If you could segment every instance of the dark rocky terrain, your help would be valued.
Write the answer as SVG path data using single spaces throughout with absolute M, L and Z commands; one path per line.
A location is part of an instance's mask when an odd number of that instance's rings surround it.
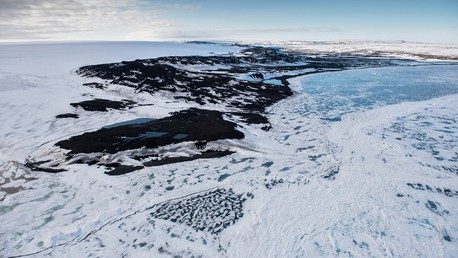
M 100 111 L 105 112 L 109 110 L 110 109 L 117 109 L 117 110 L 129 108 L 136 104 L 135 102 L 128 100 L 115 101 L 111 100 L 103 99 L 94 99 L 92 100 L 84 101 L 76 103 L 70 103 L 71 106 L 76 107 L 80 107 L 85 110 L 88 111 Z
M 57 119 L 64 118 L 72 118 L 76 119 L 80 117 L 76 114 L 70 113 L 66 113 L 64 114 L 60 114 L 56 116 Z
M 107 84 L 117 84 L 133 88 L 138 92 L 147 92 L 153 94 L 160 92 L 169 92 L 173 94 L 173 98 L 203 105 L 208 103 L 221 105 L 225 107 L 246 111 L 257 112 L 263 112 L 265 108 L 293 94 L 286 80 L 292 77 L 307 74 L 332 70 L 341 70 L 354 67 L 371 67 L 393 65 L 393 60 L 385 58 L 365 58 L 361 56 L 342 56 L 338 55 L 320 56 L 308 56 L 303 53 L 293 52 L 285 52 L 275 48 L 252 47 L 241 51 L 240 55 L 165 57 L 96 65 L 85 66 L 78 69 L 77 73 L 81 76 L 99 78 L 105 80 Z M 278 79 L 282 85 L 276 85 L 264 82 L 268 79 Z M 98 83 L 91 83 L 90 87 L 104 88 Z
M 397 65 L 407 61 L 390 58 L 332 54 L 320 55 L 281 50 L 276 48 L 254 47 L 247 47 L 239 53 L 234 54 L 207 56 L 173 56 L 80 67 L 76 72 L 83 77 L 96 78 L 100 82 L 90 82 L 82 85 L 100 90 L 107 90 L 110 85 L 120 85 L 130 88 L 137 93 L 144 92 L 151 94 L 166 94 L 173 100 L 187 102 L 201 107 L 210 104 L 225 112 L 194 108 L 174 113 L 167 117 L 155 120 L 146 118 L 146 121 L 128 121 L 115 125 L 106 126 L 98 130 L 84 133 L 56 143 L 65 153 L 65 160 L 56 160 L 52 158 L 40 161 L 30 161 L 26 164 L 33 169 L 48 172 L 58 172 L 65 171 L 65 164 L 82 163 L 90 165 L 105 166 L 109 175 L 119 175 L 131 172 L 147 166 L 155 166 L 204 158 L 214 158 L 232 154 L 231 146 L 219 143 L 218 147 L 207 148 L 208 143 L 228 139 L 241 139 L 245 136 L 235 127 L 256 124 L 263 130 L 269 130 L 272 126 L 265 115 L 265 108 L 293 94 L 287 79 L 297 76 L 328 71 L 336 71 L 360 67 L 375 67 Z M 91 112 L 96 111 L 124 110 L 151 104 L 137 103 L 129 99 L 113 100 L 95 98 L 69 105 Z M 119 153 L 138 163 L 130 164 L 113 157 Z M 177 148 L 185 148 L 188 155 L 176 157 L 173 152 Z M 78 114 L 62 114 L 55 118 L 77 118 Z M 113 156 L 107 160 L 106 155 Z M 176 146 L 166 150 L 168 146 Z
M 207 148 L 207 143 L 225 139 L 242 139 L 245 135 L 236 129 L 237 124 L 223 119 L 223 112 L 193 108 L 174 113 L 171 116 L 159 119 L 139 120 L 110 125 L 93 132 L 87 132 L 56 143 L 56 146 L 66 150 L 66 161 L 73 163 L 82 163 L 90 165 L 104 165 L 108 170 L 107 175 L 120 175 L 140 169 L 144 166 L 155 166 L 203 158 L 211 158 L 224 156 L 234 153 L 226 148 L 230 146 L 223 146 L 223 149 L 215 149 Z M 165 153 L 154 151 L 163 146 L 183 143 L 185 142 L 192 143 L 186 147 L 192 150 L 192 155 L 180 157 L 170 157 Z M 142 163 L 142 166 L 129 166 L 116 162 L 109 162 L 103 161 L 102 157 L 107 154 L 114 154 L 125 151 L 127 156 Z M 28 166 L 36 170 L 47 172 L 61 172 L 65 169 L 48 168 L 44 165 L 52 160 L 36 163 L 28 163 Z M 142 150 L 130 153 L 128 151 Z
M 114 153 L 122 151 L 144 148 L 150 149 L 186 141 L 193 142 L 208 142 L 223 139 L 241 139 L 245 136 L 234 128 L 237 124 L 224 120 L 220 112 L 193 108 L 175 113 L 172 116 L 143 123 L 108 127 L 92 132 L 88 132 L 57 143 L 55 144 L 63 149 L 70 150 L 69 155 L 73 155 L 81 153 Z

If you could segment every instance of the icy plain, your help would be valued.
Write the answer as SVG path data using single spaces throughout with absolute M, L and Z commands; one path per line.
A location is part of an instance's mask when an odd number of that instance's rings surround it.
M 142 43 L 80 43 L 68 44 L 0 45 L 0 213 L 0 256 L 63 257 L 101 256 L 106 257 L 200 257 L 458 257 L 458 66 L 453 63 L 425 61 L 409 65 L 344 70 L 299 76 L 288 80 L 295 94 L 269 107 L 266 112 L 272 128 L 267 131 L 253 125 L 237 128 L 246 135 L 243 140 L 225 140 L 214 145 L 230 143 L 233 155 L 212 159 L 204 159 L 147 168 L 119 176 L 107 176 L 100 167 L 73 163 L 68 171 L 55 174 L 32 171 L 24 165 L 26 159 L 46 152 L 51 144 L 74 135 L 139 118 L 159 119 L 174 111 L 200 106 L 194 103 L 170 100 L 170 96 L 136 93 L 128 87 L 113 84 L 107 91 L 81 86 L 93 80 L 73 73 L 80 66 L 174 55 L 210 55 L 236 53 L 244 47 L 226 44 Z M 78 119 L 56 119 L 55 115 L 76 112 L 69 103 L 85 100 L 89 97 L 131 100 L 155 105 L 105 112 L 87 112 L 77 108 Z M 266 83 L 278 83 L 272 75 L 266 75 Z M 217 105 L 207 104 L 209 108 L 222 109 Z M 409 49 L 396 49 L 404 55 Z M 206 70 L 208 66 L 188 68 Z

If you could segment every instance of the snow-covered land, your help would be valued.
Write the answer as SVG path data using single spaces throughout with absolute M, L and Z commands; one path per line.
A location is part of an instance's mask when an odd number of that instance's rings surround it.
M 297 43 L 281 44 L 287 54 L 274 50 L 227 44 L 167 43 L 114 43 L 99 43 L 0 45 L 0 236 L 0 257 L 200 257 L 458 257 L 458 67 L 455 63 L 457 46 L 430 45 L 426 48 L 405 43 L 347 43 L 341 44 Z M 210 128 L 226 131 L 224 137 L 216 131 L 216 138 L 208 141 L 188 140 L 199 134 L 174 133 L 167 139 L 164 124 L 178 115 L 187 129 L 198 123 L 207 126 L 206 121 L 186 120 L 186 114 L 212 117 Z M 112 133 L 119 150 L 88 151 L 84 148 Z M 84 108 L 85 101 L 110 100 L 110 104 L 127 104 L 121 108 L 109 108 L 104 112 Z M 132 137 L 120 129 L 136 130 L 149 123 L 157 129 Z M 148 139 L 154 147 L 130 147 L 127 142 Z M 114 164 L 121 168 L 136 168 L 116 175 L 109 175 Z M 147 75 L 149 68 L 164 75 L 156 78 Z M 79 144 L 67 148 L 72 139 Z M 154 91 L 147 85 L 156 85 Z
M 408 58 L 413 58 L 423 60 L 449 60 L 458 61 L 458 46 L 453 44 L 435 44 L 418 42 L 398 41 L 288 41 L 286 42 L 278 42 L 274 43 L 270 42 L 259 42 L 256 44 L 282 46 L 294 50 L 305 51 L 313 53 L 342 53 L 365 54 L 393 56 Z

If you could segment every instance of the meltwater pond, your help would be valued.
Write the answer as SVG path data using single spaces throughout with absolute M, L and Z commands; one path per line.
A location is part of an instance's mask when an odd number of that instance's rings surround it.
M 324 120 L 338 121 L 342 115 L 353 112 L 365 109 L 370 109 L 384 105 L 395 104 L 408 101 L 420 101 L 452 94 L 458 94 L 458 65 L 426 65 L 424 66 L 394 67 L 350 70 L 337 72 L 324 73 L 312 75 L 308 75 L 301 78 L 302 91 L 306 94 L 305 106 L 298 111 L 306 115 L 316 115 Z
M 108 129 L 113 128 L 130 125 L 134 125 L 146 123 L 156 120 L 157 119 L 147 118 L 138 118 L 136 119 L 125 121 L 120 122 L 104 126 L 103 128 Z

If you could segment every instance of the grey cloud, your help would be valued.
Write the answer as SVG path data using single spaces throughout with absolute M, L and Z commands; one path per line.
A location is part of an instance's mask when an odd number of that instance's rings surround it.
M 171 5 L 166 5 L 166 7 L 180 9 L 184 9 L 188 10 L 197 9 L 201 8 L 201 5 L 191 4 L 169 4 Z
M 70 10 L 74 9 L 81 8 L 81 3 L 77 1 L 73 0 L 62 0 L 58 1 L 46 0 L 42 0 L 38 1 L 34 0 L 0 0 L 0 15 L 20 16 L 30 15 L 33 11 L 47 10 L 52 9 L 56 11 L 61 11 Z M 34 13 L 35 15 L 39 15 L 39 13 Z
M 161 28 L 160 30 L 173 26 L 171 22 L 161 16 L 159 10 L 146 5 L 140 0 L 61 0 L 57 1 L 53 0 L 0 0 L 0 40 L 33 39 L 71 39 L 82 33 L 91 33 L 96 35 L 98 33 L 112 34 L 122 30 L 126 31 L 133 30 L 142 30 L 154 28 Z
M 0 0 L 0 12 L 11 10 L 20 10 L 26 8 L 31 5 L 37 1 L 29 0 Z
M 332 27 L 296 27 L 292 28 L 283 28 L 261 29 L 225 29 L 205 30 L 183 31 L 171 31 L 162 35 L 172 38 L 218 38 L 230 36 L 254 36 L 258 35 L 281 34 L 288 34 L 295 33 L 299 34 L 314 33 L 332 33 L 342 31 L 338 28 Z
M 146 30 L 142 31 L 133 31 L 126 36 L 126 39 L 133 40 L 149 40 L 153 39 L 168 40 L 188 40 L 192 39 L 197 40 L 232 40 L 236 39 L 253 40 L 262 38 L 267 39 L 277 38 L 290 39 L 301 39 L 301 38 L 319 35 L 320 36 L 329 36 L 342 31 L 340 29 L 332 27 L 288 27 L 290 28 L 246 29 L 223 29 L 201 30 L 180 30 L 175 28 L 171 28 L 166 31 L 158 32 Z
M 217 39 L 261 37 L 267 37 L 273 34 L 277 36 L 291 36 L 310 34 L 339 32 L 338 28 L 316 27 L 300 27 L 257 29 L 224 29 L 202 30 L 183 30 L 177 25 L 165 18 L 167 12 L 164 8 L 184 9 L 188 10 L 200 8 L 199 5 L 175 3 L 171 4 L 159 3 L 153 4 L 149 1 L 142 0 L 15 0 L 0 0 L 0 40 L 35 40 L 45 39 L 49 40 L 96 39 L 128 39 L 132 40 L 173 39 Z

